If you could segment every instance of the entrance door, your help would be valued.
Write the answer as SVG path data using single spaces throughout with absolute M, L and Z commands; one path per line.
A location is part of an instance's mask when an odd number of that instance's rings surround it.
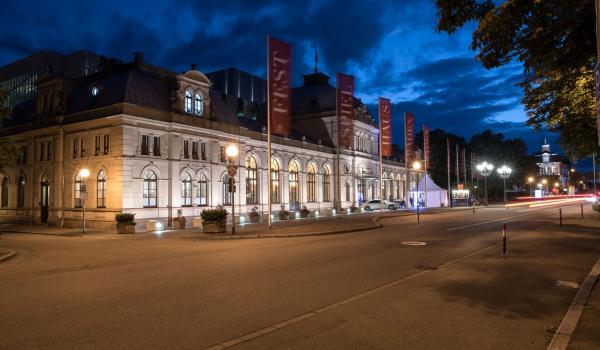
M 45 182 L 44 179 L 41 183 L 41 223 L 47 223 L 48 221 L 49 196 L 50 192 L 50 188 L 49 184 L 47 180 Z

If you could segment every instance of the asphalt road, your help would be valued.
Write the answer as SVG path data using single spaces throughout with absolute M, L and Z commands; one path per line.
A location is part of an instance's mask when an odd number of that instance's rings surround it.
M 473 215 L 469 210 L 423 215 L 421 225 L 412 217 L 384 219 L 382 229 L 341 235 L 280 239 L 209 241 L 186 238 L 152 238 L 136 236 L 59 237 L 19 234 L 4 234 L 0 246 L 17 250 L 18 257 L 0 264 L 0 349 L 204 349 L 208 348 L 267 349 L 545 349 L 577 290 L 571 287 L 556 285 L 558 281 L 581 283 L 600 255 L 600 215 L 586 210 L 586 219 L 580 220 L 578 207 L 564 208 L 565 226 L 558 227 L 557 208 L 531 209 L 483 209 Z M 502 256 L 500 242 L 502 222 L 508 222 L 508 254 Z M 425 242 L 419 246 L 403 245 L 409 241 Z

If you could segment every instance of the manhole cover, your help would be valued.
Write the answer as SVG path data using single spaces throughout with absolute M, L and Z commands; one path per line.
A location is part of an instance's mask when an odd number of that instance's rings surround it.
M 408 241 L 406 242 L 401 242 L 402 245 L 411 246 L 423 246 L 427 244 L 424 242 L 412 241 Z

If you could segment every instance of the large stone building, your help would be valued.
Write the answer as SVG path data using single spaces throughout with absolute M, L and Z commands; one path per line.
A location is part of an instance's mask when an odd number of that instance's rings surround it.
M 268 195 L 272 198 L 274 213 L 282 206 L 293 211 L 305 205 L 312 213 L 331 214 L 339 201 L 340 207 L 346 209 L 378 196 L 378 129 L 364 104 L 355 98 L 354 148 L 341 150 L 339 167 L 341 174 L 337 177 L 335 88 L 330 84 L 328 76 L 318 72 L 304 76 L 304 85 L 292 89 L 292 133 L 286 137 L 273 136 L 272 159 L 267 160 L 264 96 L 249 102 L 236 86 L 232 91 L 218 91 L 206 75 L 193 68 L 183 73 L 177 73 L 144 62 L 141 53 L 132 62 L 107 64 L 96 73 L 77 78 L 47 73 L 37 79 L 37 97 L 15 107 L 12 118 L 2 130 L 2 136 L 9 136 L 20 148 L 22 154 L 17 164 L 0 177 L 0 220 L 4 221 L 71 226 L 81 225 L 84 205 L 88 226 L 114 228 L 114 214 L 122 212 L 135 212 L 139 230 L 150 220 L 158 220 L 168 227 L 176 216 L 185 215 L 189 227 L 204 208 L 230 204 L 225 147 L 235 143 L 239 148 L 235 200 L 237 219 L 242 222 L 254 207 L 266 218 Z M 408 172 L 403 164 L 387 160 L 384 164 L 384 198 L 389 199 L 404 199 L 410 186 L 414 187 L 415 172 Z M 85 167 L 91 175 L 86 180 L 79 175 Z M 264 80 L 254 77 L 250 83 L 264 84 Z M 268 194 L 268 179 L 273 182 L 273 192 Z M 267 161 L 272 165 L 271 174 L 267 174 Z
M 541 161 L 537 163 L 539 170 L 539 177 L 548 177 L 552 179 L 558 180 L 563 187 L 567 185 L 568 167 L 562 163 L 559 159 L 553 159 L 553 157 L 558 155 L 551 153 L 551 147 L 544 138 L 544 142 L 542 145 L 540 155 Z

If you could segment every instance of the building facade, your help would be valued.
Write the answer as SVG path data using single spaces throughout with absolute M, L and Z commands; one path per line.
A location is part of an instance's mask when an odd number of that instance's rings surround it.
M 115 214 L 125 212 L 135 213 L 139 229 L 144 229 L 148 221 L 161 221 L 165 227 L 171 226 L 173 218 L 185 215 L 188 227 L 194 225 L 203 209 L 219 206 L 231 206 L 225 149 L 230 144 L 238 145 L 239 155 L 234 161 L 238 166 L 234 196 L 236 221 L 243 222 L 251 210 L 257 210 L 266 221 L 268 196 L 272 199 L 272 214 L 281 208 L 296 210 L 305 207 L 314 215 L 331 215 L 338 206 L 346 210 L 368 200 L 379 198 L 378 129 L 363 103 L 355 99 L 355 140 L 353 148 L 339 150 L 339 160 L 336 146 L 335 89 L 323 73 L 308 74 L 303 85 L 292 89 L 293 105 L 292 135 L 272 137 L 272 159 L 267 159 L 266 109 L 263 102 L 239 100 L 242 96 L 231 96 L 214 88 L 209 78 L 194 68 L 180 74 L 143 62 L 143 56 L 138 54 L 133 62 L 111 66 L 94 74 L 76 78 L 47 73 L 36 80 L 36 98 L 12 117 L 13 121 L 1 131 L 19 146 L 21 154 L 17 163 L 0 176 L 0 220 L 6 222 L 37 223 L 73 227 L 82 225 L 84 207 L 88 227 L 113 228 Z M 385 199 L 403 199 L 415 185 L 416 174 L 397 162 L 384 160 L 383 190 Z M 90 170 L 87 178 L 80 177 L 81 169 Z M 271 161 L 271 174 L 267 173 L 267 163 Z M 268 181 L 272 182 L 272 191 L 268 194 Z
M 536 163 L 539 169 L 539 176 L 544 177 L 549 177 L 558 180 L 561 186 L 567 186 L 568 168 L 560 161 L 552 159 L 552 156 L 558 155 L 551 153 L 551 149 L 549 145 L 545 139 L 540 152 L 541 162 Z

